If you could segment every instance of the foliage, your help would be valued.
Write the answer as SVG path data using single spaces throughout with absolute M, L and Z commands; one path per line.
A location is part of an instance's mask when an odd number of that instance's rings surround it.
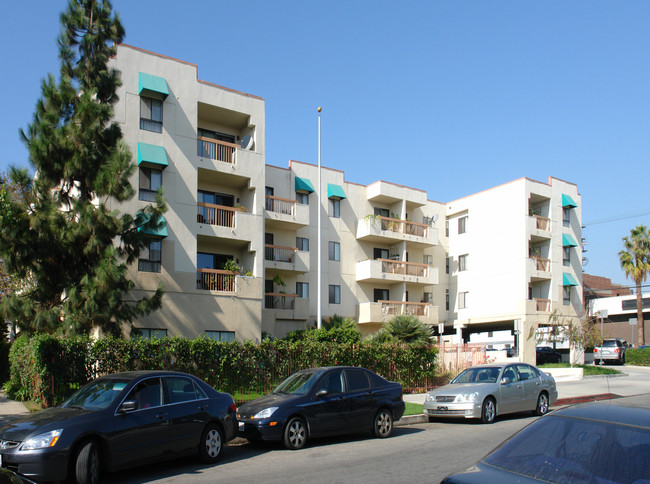
M 635 289 L 637 309 L 638 330 L 638 345 L 645 345 L 645 332 L 643 318 L 642 283 L 646 281 L 647 277 L 650 272 L 650 233 L 645 225 L 641 224 L 631 230 L 630 236 L 623 237 L 624 248 L 618 253 L 621 266 L 627 277 L 631 277 L 635 283 L 636 289 Z
M 32 182 L 25 171 L 12 169 L 11 178 L 22 197 L 3 197 L 0 209 L 3 229 L 0 236 L 0 256 L 7 272 L 23 280 L 32 276 L 34 283 L 29 290 L 9 295 L 1 303 L 2 315 L 19 324 L 23 331 L 69 334 L 86 334 L 95 326 L 106 332 L 120 334 L 122 322 L 129 322 L 158 308 L 161 304 L 162 286 L 151 297 L 133 301 L 130 293 L 135 284 L 126 277 L 128 264 L 134 263 L 147 241 L 143 228 L 158 229 L 165 206 L 160 192 L 156 204 L 143 208 L 141 215 L 122 214 L 110 208 L 133 197 L 134 191 L 129 180 L 135 169 L 132 155 L 123 140 L 120 126 L 112 120 L 117 89 L 121 83 L 118 72 L 107 65 L 124 36 L 124 29 L 107 0 L 70 0 L 66 12 L 61 16 L 62 30 L 59 40 L 60 74 L 57 80 L 51 73 L 42 84 L 42 97 L 38 100 L 32 122 L 22 136 L 29 152 L 29 160 L 36 174 Z
M 321 328 L 328 330 L 335 328 L 352 328 L 358 330 L 358 326 L 353 318 L 340 316 L 340 315 L 335 314 L 327 318 L 323 318 L 321 322 Z
M 650 366 L 650 348 L 627 348 L 625 355 L 626 363 L 631 365 L 644 366 Z
M 396 315 L 391 320 L 384 324 L 384 328 L 387 333 L 398 342 L 408 344 L 430 344 L 432 337 L 432 331 L 431 327 L 423 323 L 415 315 Z
M 228 259 L 225 263 L 224 266 L 224 270 L 240 273 L 242 272 L 242 268 L 232 259 Z

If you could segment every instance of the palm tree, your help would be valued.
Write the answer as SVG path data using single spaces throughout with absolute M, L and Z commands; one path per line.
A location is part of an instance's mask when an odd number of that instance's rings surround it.
M 423 323 L 415 315 L 397 315 L 385 324 L 385 331 L 395 339 L 402 343 L 413 344 L 427 344 L 431 343 L 432 331 L 431 327 Z
M 631 230 L 630 236 L 623 237 L 624 249 L 619 252 L 619 257 L 622 268 L 627 276 L 634 280 L 636 287 L 637 320 L 639 329 L 638 336 L 638 345 L 645 345 L 645 334 L 643 316 L 643 305 L 641 284 L 645 282 L 650 271 L 650 234 L 646 226 L 642 224 Z
M 345 317 L 335 314 L 327 318 L 323 318 L 321 322 L 321 327 L 326 330 L 329 330 L 335 328 L 347 328 L 358 329 L 356 322 L 351 317 Z

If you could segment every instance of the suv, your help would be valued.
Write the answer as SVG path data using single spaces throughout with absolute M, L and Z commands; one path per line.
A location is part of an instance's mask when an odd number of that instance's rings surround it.
M 600 346 L 594 348 L 594 364 L 601 364 L 608 360 L 622 365 L 625 363 L 625 352 L 628 346 L 626 341 L 622 339 L 604 339 Z

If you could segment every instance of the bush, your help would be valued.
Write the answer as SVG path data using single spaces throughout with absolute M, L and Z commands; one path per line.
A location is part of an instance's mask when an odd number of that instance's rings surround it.
M 635 348 L 629 348 L 625 354 L 626 363 L 631 365 L 644 366 L 650 366 L 650 348 L 641 348 L 643 349 Z

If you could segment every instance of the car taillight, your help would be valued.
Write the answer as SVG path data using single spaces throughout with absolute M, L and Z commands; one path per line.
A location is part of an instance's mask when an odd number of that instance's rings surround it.
M 616 348 L 615 351 L 615 353 L 620 353 L 620 349 L 618 348 Z
M 594 348 L 594 353 L 597 353 L 599 351 L 598 348 Z
M 237 409 L 237 408 L 235 403 L 232 403 L 229 408 L 230 408 L 231 411 L 236 413 Z

